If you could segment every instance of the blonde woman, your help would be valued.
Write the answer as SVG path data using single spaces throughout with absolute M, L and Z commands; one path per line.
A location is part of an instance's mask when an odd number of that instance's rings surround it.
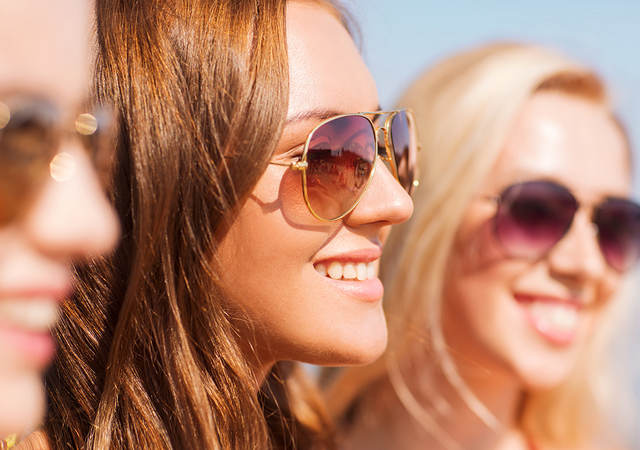
M 344 449 L 565 449 L 612 448 L 612 438 L 600 401 L 605 368 L 602 344 L 621 300 L 614 298 L 640 251 L 640 207 L 629 199 L 631 174 L 629 142 L 613 114 L 603 84 L 592 72 L 553 52 L 532 45 L 490 45 L 453 56 L 419 77 L 399 102 L 414 109 L 422 146 L 419 163 L 423 183 L 416 194 L 414 219 L 393 232 L 382 265 L 386 289 L 385 305 L 390 327 L 390 345 L 384 357 L 373 367 L 349 370 L 339 375 L 329 392 L 334 414 L 340 418 Z

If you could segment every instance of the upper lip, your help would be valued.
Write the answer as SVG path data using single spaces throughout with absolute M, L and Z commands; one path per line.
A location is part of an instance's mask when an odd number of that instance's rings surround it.
M 368 248 L 363 248 L 328 256 L 324 256 L 315 261 L 314 264 L 325 263 L 325 262 L 334 261 L 345 263 L 351 262 L 356 263 L 362 262 L 366 263 L 374 261 L 380 258 L 382 251 L 380 247 L 372 247 Z
M 540 293 L 529 293 L 519 292 L 514 295 L 518 301 L 527 302 L 537 301 L 557 303 L 562 303 L 569 304 L 576 307 L 580 308 L 585 307 L 589 304 L 587 301 L 577 296 L 563 296 L 550 294 Z

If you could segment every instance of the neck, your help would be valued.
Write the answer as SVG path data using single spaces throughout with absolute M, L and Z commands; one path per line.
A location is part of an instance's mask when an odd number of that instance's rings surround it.
M 526 444 L 520 435 L 514 431 L 522 397 L 522 386 L 506 374 L 458 364 L 458 373 L 473 396 L 464 395 L 445 374 L 439 365 L 434 364 L 435 357 L 424 352 L 423 361 L 412 360 L 411 369 L 402 369 L 402 377 L 416 402 L 406 399 L 403 386 L 393 375 L 378 382 L 366 396 L 360 407 L 360 415 L 354 425 L 352 440 L 367 443 L 361 448 L 446 449 L 466 449 L 470 448 L 486 450 L 502 448 L 509 441 L 509 448 L 526 448 Z M 371 432 L 375 429 L 384 430 L 378 436 Z M 373 426 L 372 420 L 385 426 Z M 489 412 L 483 419 L 482 412 Z M 394 381 L 399 390 L 394 389 Z
M 269 355 L 259 354 L 258 350 L 251 344 L 252 340 L 246 339 L 239 342 L 241 352 L 252 374 L 255 381 L 255 392 L 257 393 L 266 380 L 269 373 L 277 360 Z

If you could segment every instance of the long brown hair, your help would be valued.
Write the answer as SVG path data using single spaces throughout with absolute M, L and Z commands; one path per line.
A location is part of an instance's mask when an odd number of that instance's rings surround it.
M 261 390 L 239 345 L 237 331 L 218 282 L 215 254 L 217 242 L 266 167 L 281 133 L 288 101 L 288 72 L 285 30 L 285 0 L 176 0 L 164 3 L 151 0 L 97 0 L 97 56 L 95 89 L 97 100 L 114 104 L 121 116 L 112 197 L 122 221 L 123 241 L 113 256 L 78 270 L 77 294 L 63 307 L 63 317 L 56 332 L 60 348 L 54 366 L 46 377 L 51 408 L 45 426 L 53 448 L 218 448 L 229 449 L 298 448 L 328 445 L 328 428 L 318 398 L 294 364 L 276 364 Z

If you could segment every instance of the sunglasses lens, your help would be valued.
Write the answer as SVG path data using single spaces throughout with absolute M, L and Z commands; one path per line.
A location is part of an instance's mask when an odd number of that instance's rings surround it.
M 560 240 L 569 228 L 578 206 L 577 201 L 567 189 L 554 183 L 543 181 L 532 181 L 513 185 L 507 188 L 501 195 L 498 211 L 495 217 L 495 231 L 498 239 L 507 252 L 513 256 L 521 257 L 534 258 L 541 256 Z
M 415 134 L 412 123 L 407 115 L 407 111 L 400 111 L 393 116 L 391 123 L 390 136 L 397 168 L 399 181 L 406 191 L 411 193 L 414 187 L 414 183 L 417 148 Z
M 314 131 L 310 137 L 307 155 L 308 168 L 305 172 L 307 197 L 312 211 L 318 216 L 327 220 L 338 218 L 351 210 L 365 190 L 375 163 L 375 131 L 370 121 L 364 117 L 355 115 L 339 117 L 327 122 Z
M 88 154 L 92 159 L 96 173 L 106 190 L 110 187 L 116 155 L 115 147 L 117 126 L 113 110 L 109 107 L 102 107 L 90 113 L 85 113 L 78 116 L 75 122 L 75 131 L 80 138 Z
M 615 269 L 619 271 L 624 271 L 630 268 L 637 260 L 640 255 L 640 206 L 634 202 L 624 199 L 611 198 L 604 201 L 594 212 L 594 222 L 598 228 L 598 241 L 604 256 L 608 263 Z
M 22 207 L 29 203 L 30 198 L 45 179 L 48 172 L 48 164 L 55 150 L 56 145 L 55 139 L 50 130 L 56 113 L 48 104 L 28 103 L 13 107 L 9 118 L 8 107 L 2 104 L 7 116 L 0 128 L 0 223 L 6 222 L 18 215 Z

